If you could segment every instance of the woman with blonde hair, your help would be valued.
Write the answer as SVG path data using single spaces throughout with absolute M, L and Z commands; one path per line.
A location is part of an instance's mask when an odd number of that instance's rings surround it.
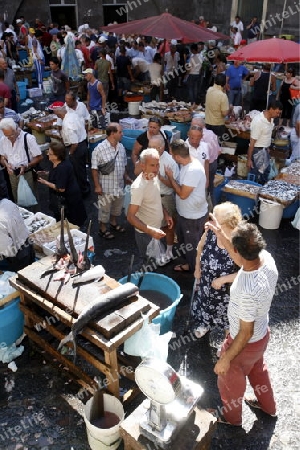
M 203 235 L 197 247 L 197 252 L 194 276 L 198 282 L 198 286 L 191 307 L 191 315 L 194 328 L 194 333 L 197 338 L 201 338 L 209 331 L 215 327 L 223 328 L 225 332 L 229 329 L 229 325 L 227 315 L 227 308 L 229 300 L 229 292 L 228 285 L 233 282 L 237 272 L 234 262 L 230 257 L 227 251 L 211 230 L 207 230 Z M 225 231 L 229 238 L 232 232 L 242 220 L 241 212 L 238 206 L 229 202 L 224 202 L 214 207 L 213 213 Z

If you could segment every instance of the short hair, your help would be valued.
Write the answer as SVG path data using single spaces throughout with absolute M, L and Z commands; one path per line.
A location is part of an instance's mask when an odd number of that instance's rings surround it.
M 283 108 L 283 104 L 278 100 L 271 100 L 268 105 L 268 110 L 272 109 L 275 110 L 277 109 L 282 110 Z
M 64 161 L 66 158 L 66 150 L 64 144 L 60 142 L 51 142 L 49 148 L 50 149 L 51 149 L 53 153 L 59 160 Z
M 189 155 L 189 148 L 187 144 L 181 139 L 177 140 L 174 140 L 171 144 L 171 151 L 174 155 L 178 155 L 184 158 L 187 158 Z
M 217 85 L 224 87 L 226 84 L 226 75 L 224 73 L 220 73 L 216 75 L 214 83 Z
M 286 71 L 287 72 L 292 74 L 292 76 L 295 76 L 295 69 L 292 67 L 288 67 Z
M 160 127 L 162 124 L 161 120 L 159 119 L 161 118 L 155 117 L 151 117 L 148 122 L 150 123 L 150 122 L 159 124 Z
M 60 62 L 58 58 L 54 56 L 52 56 L 49 60 L 49 62 L 53 62 L 53 63 L 58 65 L 59 67 L 60 63 Z
M 243 221 L 238 224 L 236 228 L 232 234 L 232 244 L 237 251 L 244 259 L 248 261 L 252 261 L 258 258 L 261 251 L 266 247 L 266 243 L 262 235 L 255 224 L 249 223 Z
M 205 126 L 205 119 L 201 117 L 193 117 L 191 123 L 191 127 L 194 126 L 198 126 L 202 128 L 202 130 Z
M 242 220 L 242 216 L 240 208 L 235 204 L 232 203 L 228 201 L 222 203 L 215 206 L 213 210 L 213 215 L 217 214 L 220 218 L 218 218 L 218 221 L 220 225 L 226 225 L 232 229 L 235 229 L 237 226 Z
M 5 118 L 0 121 L 0 130 L 12 130 L 16 131 L 17 127 L 17 125 L 13 119 L 11 118 Z
M 196 43 L 192 43 L 194 44 L 191 44 L 190 49 L 191 51 L 195 50 L 193 51 L 198 51 L 198 45 Z
M 153 148 L 148 148 L 144 150 L 143 150 L 140 155 L 140 161 L 141 163 L 145 163 L 146 159 L 149 158 L 158 158 L 159 160 L 159 154 L 157 150 Z
M 203 128 L 201 126 L 197 125 L 191 125 L 189 131 L 198 131 L 202 133 L 203 132 Z
M 117 123 L 111 123 L 107 126 L 106 131 L 106 135 L 109 136 L 113 133 L 117 133 L 118 132 L 118 128 L 119 124 Z
M 160 134 L 156 135 L 153 135 L 149 140 L 149 146 L 152 148 L 150 145 L 150 142 L 155 141 L 159 142 L 160 146 L 165 147 L 165 142 L 163 136 Z
M 75 91 L 73 90 L 68 90 L 65 95 L 67 95 L 71 96 L 73 100 L 77 100 L 77 95 Z
M 104 56 L 106 56 L 107 53 L 105 49 L 103 48 L 102 47 L 99 51 L 99 55 L 100 54 Z

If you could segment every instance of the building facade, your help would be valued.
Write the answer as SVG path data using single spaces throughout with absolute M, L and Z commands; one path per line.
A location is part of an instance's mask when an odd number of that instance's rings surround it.
M 229 30 L 229 25 L 237 13 L 241 16 L 244 26 L 248 24 L 253 16 L 258 16 L 259 21 L 264 25 L 263 30 L 266 37 L 276 35 L 292 35 L 299 40 L 299 22 L 300 0 L 294 0 L 192 0 L 188 1 L 178 0 L 52 0 L 1 0 L 0 19 L 2 14 L 11 24 L 21 15 L 25 16 L 26 20 L 33 24 L 36 18 L 41 19 L 43 23 L 57 22 L 61 25 L 67 24 L 75 30 L 80 24 L 87 23 L 92 27 L 99 29 L 104 25 L 115 22 L 119 23 L 160 14 L 166 10 L 178 17 L 188 20 L 196 20 L 202 15 L 219 29 L 218 31 L 228 34 Z

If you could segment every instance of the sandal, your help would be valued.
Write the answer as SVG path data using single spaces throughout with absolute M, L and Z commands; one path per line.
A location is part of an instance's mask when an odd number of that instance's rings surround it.
M 214 416 L 217 420 L 217 423 L 223 424 L 236 427 L 240 427 L 242 426 L 242 422 L 241 424 L 233 424 L 226 420 L 224 416 L 221 414 L 220 414 L 218 410 L 214 409 L 207 409 L 205 410 Z
M 246 398 L 244 400 L 245 402 L 249 407 L 254 409 L 258 409 L 272 417 L 275 418 L 277 417 L 277 414 L 270 414 L 265 412 L 262 408 L 258 401 L 259 400 L 254 399 L 250 399 Z
M 125 228 L 124 228 L 119 225 L 118 224 L 114 225 L 110 223 L 110 227 L 115 231 L 116 231 L 120 233 L 124 233 L 126 231 Z
M 178 272 L 191 273 L 190 269 L 187 269 L 183 266 L 185 265 L 180 264 L 175 266 L 174 266 L 173 270 L 176 272 Z
M 104 231 L 100 230 L 99 229 L 98 235 L 108 240 L 114 239 L 115 237 L 114 235 L 107 230 Z

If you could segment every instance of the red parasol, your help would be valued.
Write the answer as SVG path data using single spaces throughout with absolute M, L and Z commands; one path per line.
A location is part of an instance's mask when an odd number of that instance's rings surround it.
M 154 16 L 119 24 L 112 24 L 107 26 L 101 27 L 101 30 L 106 31 L 110 31 L 115 33 L 128 35 L 133 34 L 141 34 L 147 36 L 152 36 L 168 40 L 173 39 L 182 40 L 184 43 L 201 41 L 216 40 L 220 39 L 227 40 L 231 38 L 221 33 L 214 32 L 187 21 L 181 19 L 166 12 L 158 16 Z
M 231 60 L 251 62 L 278 63 L 295 63 L 300 61 L 300 48 L 299 44 L 292 41 L 276 38 L 273 38 L 265 40 L 260 40 L 245 46 L 243 48 L 239 49 L 227 57 L 228 60 Z

